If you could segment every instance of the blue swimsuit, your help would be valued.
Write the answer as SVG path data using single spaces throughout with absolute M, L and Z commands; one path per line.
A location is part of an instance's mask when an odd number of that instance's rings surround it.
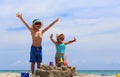
M 61 43 L 57 45 L 56 48 L 56 57 L 59 58 L 64 58 L 64 55 L 66 47 L 65 44 Z
M 30 62 L 42 62 L 42 47 L 41 46 L 39 47 L 31 46 L 30 58 Z

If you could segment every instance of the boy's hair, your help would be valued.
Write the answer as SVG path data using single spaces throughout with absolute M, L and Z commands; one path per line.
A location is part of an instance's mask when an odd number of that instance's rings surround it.
M 34 19 L 32 22 L 32 24 L 39 23 L 42 25 L 42 21 L 41 23 L 40 19 Z

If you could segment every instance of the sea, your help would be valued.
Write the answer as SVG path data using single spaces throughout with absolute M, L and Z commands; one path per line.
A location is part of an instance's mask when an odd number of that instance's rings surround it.
M 110 76 L 114 76 L 112 75 L 117 76 L 115 75 L 120 74 L 120 70 L 79 70 L 77 71 L 79 75 L 82 74 L 94 74 L 99 75 Z M 31 71 L 29 70 L 0 70 L 0 73 L 9 73 L 7 72 L 12 73 L 21 73 L 19 74 L 26 72 L 31 73 Z

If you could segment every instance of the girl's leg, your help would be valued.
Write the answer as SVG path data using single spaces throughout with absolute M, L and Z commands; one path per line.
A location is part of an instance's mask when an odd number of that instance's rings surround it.
M 59 63 L 59 58 L 56 57 L 55 59 L 56 65 Z
M 60 58 L 57 58 L 56 56 L 55 61 L 57 65 L 60 61 Z M 62 59 L 64 63 L 64 58 L 62 58 Z
M 33 75 L 34 73 L 35 63 L 33 61 L 31 64 L 31 71 Z
M 37 62 L 37 67 L 39 70 L 40 66 L 40 62 Z

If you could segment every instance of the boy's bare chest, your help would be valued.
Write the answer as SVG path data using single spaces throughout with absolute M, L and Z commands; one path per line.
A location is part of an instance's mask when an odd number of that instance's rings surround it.
M 31 33 L 33 38 L 42 38 L 42 34 L 41 31 L 37 31 L 39 32 L 33 32 Z

